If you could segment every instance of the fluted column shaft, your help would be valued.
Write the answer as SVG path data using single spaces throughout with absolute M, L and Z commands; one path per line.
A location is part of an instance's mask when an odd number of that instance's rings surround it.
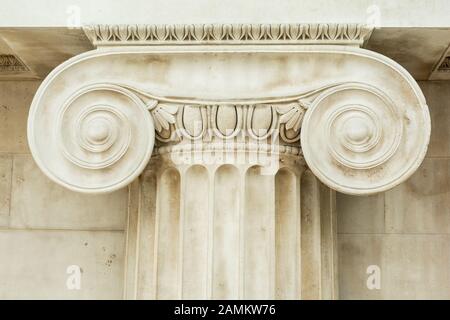
M 306 169 L 299 154 L 282 152 L 279 157 L 278 167 L 269 169 L 260 163 L 260 154 L 255 156 L 256 161 L 248 162 L 249 154 L 244 155 L 244 163 L 211 162 L 198 160 L 190 164 L 174 162 L 171 153 L 154 156 L 147 170 L 130 188 L 131 203 L 128 221 L 127 248 L 126 298 L 149 299 L 301 299 L 336 298 L 335 229 L 334 193 L 324 186 Z

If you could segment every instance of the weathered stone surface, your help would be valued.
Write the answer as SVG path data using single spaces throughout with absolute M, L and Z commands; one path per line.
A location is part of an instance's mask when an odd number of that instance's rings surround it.
M 0 227 L 4 226 L 8 226 L 9 222 L 10 201 L 11 183 L 12 161 L 12 157 L 7 155 L 0 155 Z
M 0 289 L 0 299 L 118 299 L 122 298 L 123 282 L 123 232 L 44 231 L 30 230 L 0 230 Z M 72 265 L 78 265 L 81 269 L 81 290 L 68 290 L 66 284 L 68 277 L 67 268 Z
M 386 290 L 383 289 L 383 298 L 388 299 L 450 299 L 450 235 L 393 235 L 387 237 L 384 241 L 384 266 L 381 271 L 385 273 L 384 280 Z
M 366 284 L 368 276 L 366 272 L 369 265 L 378 265 L 383 271 L 383 236 L 377 235 L 346 235 L 338 234 L 338 250 L 339 254 L 338 258 L 339 282 L 339 299 L 378 299 L 382 298 L 382 293 L 378 290 L 369 290 Z M 383 287 L 385 282 L 381 277 L 381 286 Z
M 58 27 L 54 28 L 37 27 L 35 28 L 19 28 L 1 28 L 0 35 L 8 44 L 16 54 L 24 60 L 31 71 L 21 76 L 22 78 L 27 77 L 43 78 L 58 65 L 77 54 L 94 49 L 82 32 L 77 28 Z
M 37 89 L 41 81 L 0 81 L 0 152 L 7 153 L 28 153 L 29 151 L 27 141 L 27 120 L 28 112 L 33 96 Z
M 450 81 L 423 81 L 419 83 L 427 99 L 431 116 L 432 128 L 429 148 L 427 154 L 428 157 L 450 157 Z
M 15 155 L 14 160 L 14 168 L 12 180 L 11 227 L 16 228 L 72 229 L 79 230 L 124 230 L 126 216 L 128 196 L 127 187 L 110 194 L 97 196 L 85 195 L 68 190 L 56 184 L 43 175 L 34 162 L 30 155 Z
M 381 53 L 396 61 L 408 70 L 416 80 L 428 80 L 433 67 L 440 58 L 442 54 L 449 44 L 450 28 L 415 28 L 393 27 L 389 27 L 381 29 L 376 28 L 372 34 L 365 48 Z
M 385 210 L 386 222 L 386 232 L 391 233 L 450 233 L 450 159 L 442 158 L 427 158 L 419 169 L 409 180 L 390 191 L 386 192 L 385 196 L 386 202 Z
M 450 235 L 339 235 L 339 268 L 340 276 L 339 281 L 340 299 L 450 299 L 450 271 L 448 267 L 450 263 Z M 376 265 L 380 267 L 381 275 L 381 285 L 380 289 L 369 290 L 366 284 L 369 275 L 365 272 L 370 265 Z
M 341 193 L 337 193 L 336 198 L 338 217 L 338 233 L 383 233 L 385 228 L 384 207 L 385 197 L 384 193 L 368 196 L 362 196 L 358 197 L 346 195 Z

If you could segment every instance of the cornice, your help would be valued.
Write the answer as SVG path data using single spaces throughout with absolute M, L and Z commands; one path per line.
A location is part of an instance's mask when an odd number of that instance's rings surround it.
M 83 28 L 93 45 L 98 47 L 105 46 L 154 45 L 189 45 L 214 44 L 331 44 L 361 46 L 371 35 L 373 28 L 365 25 L 357 24 L 331 23 L 301 23 L 297 24 L 187 24 L 165 25 L 91 25 Z

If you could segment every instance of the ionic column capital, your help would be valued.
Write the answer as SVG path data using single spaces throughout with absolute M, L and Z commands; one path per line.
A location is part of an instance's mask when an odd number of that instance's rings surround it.
M 272 154 L 287 152 L 304 159 L 311 170 L 320 180 L 333 189 L 350 194 L 367 194 L 384 191 L 407 179 L 419 166 L 426 152 L 430 131 L 430 119 L 425 100 L 416 82 L 401 66 L 384 56 L 354 47 L 322 45 L 271 46 L 263 44 L 242 46 L 233 43 L 229 45 L 204 45 L 197 47 L 178 45 L 158 47 L 127 47 L 103 48 L 76 56 L 59 66 L 45 79 L 34 98 L 28 119 L 28 140 L 34 158 L 46 175 L 56 182 L 75 191 L 95 193 L 112 191 L 127 185 L 139 175 L 148 163 L 152 154 L 171 153 L 175 150 L 235 152 L 240 151 Z

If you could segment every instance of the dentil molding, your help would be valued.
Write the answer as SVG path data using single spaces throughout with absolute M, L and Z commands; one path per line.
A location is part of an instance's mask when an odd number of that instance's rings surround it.
M 90 29 L 95 44 L 109 44 L 113 42 L 141 43 L 145 46 L 107 46 L 72 58 L 53 70 L 41 85 L 34 98 L 28 119 L 28 140 L 34 158 L 44 173 L 56 182 L 75 191 L 95 193 L 112 191 L 127 185 L 138 176 L 147 165 L 152 154 L 170 153 L 177 148 L 188 149 L 190 153 L 220 150 L 231 152 L 272 152 L 271 146 L 282 147 L 277 151 L 291 153 L 305 160 L 307 165 L 320 180 L 333 189 L 350 194 L 367 194 L 384 191 L 404 181 L 417 169 L 425 155 L 430 135 L 430 118 L 423 94 L 411 75 L 395 62 L 379 54 L 352 46 L 332 45 L 309 45 L 284 46 L 278 43 L 254 45 L 254 41 L 332 39 L 354 40 L 363 38 L 363 27 L 320 25 L 261 25 L 254 28 L 247 25 L 222 25 L 218 27 L 204 25 L 200 27 L 190 26 L 97 26 Z M 201 44 L 197 46 L 185 45 L 184 40 Z M 160 46 L 147 46 L 154 42 L 164 44 Z

